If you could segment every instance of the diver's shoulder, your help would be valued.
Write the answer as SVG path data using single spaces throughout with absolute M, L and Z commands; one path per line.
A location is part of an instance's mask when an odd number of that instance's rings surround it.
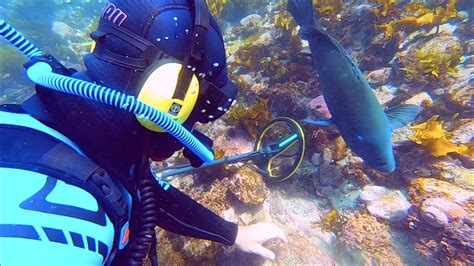
M 37 132 L 35 135 L 41 134 L 45 134 L 50 136 L 67 145 L 78 153 L 83 154 L 81 150 L 73 141 L 63 134 L 55 129 L 43 123 L 32 116 L 25 111 L 21 105 L 8 104 L 0 105 L 0 129 L 14 128 Z

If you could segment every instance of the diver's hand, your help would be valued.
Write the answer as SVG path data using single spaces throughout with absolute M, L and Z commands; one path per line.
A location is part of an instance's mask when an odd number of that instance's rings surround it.
M 190 150 L 186 147 L 183 151 L 183 155 L 188 159 L 192 167 L 196 168 L 201 166 L 203 163 L 203 161 Z M 214 153 L 212 149 L 213 143 L 213 141 L 202 133 L 196 130 L 192 130 L 192 134 L 199 140 L 210 150 Z
M 261 244 L 266 241 L 271 239 L 278 238 L 282 240 L 287 243 L 288 242 L 284 233 L 282 229 L 275 224 L 271 223 L 258 223 L 253 225 L 245 226 L 239 226 L 237 236 L 235 242 L 236 247 L 244 252 L 256 254 L 268 259 L 275 260 L 275 254 L 270 250 L 262 246 Z

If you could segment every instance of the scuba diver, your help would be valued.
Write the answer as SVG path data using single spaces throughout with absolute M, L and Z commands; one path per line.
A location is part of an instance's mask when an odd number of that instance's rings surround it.
M 155 226 L 177 234 L 214 241 L 271 259 L 275 258 L 274 253 L 260 245 L 267 240 L 279 238 L 286 242 L 284 232 L 274 224 L 262 223 L 246 226 L 239 226 L 223 219 L 164 181 L 156 182 L 150 171 L 150 158 L 156 161 L 164 160 L 184 147 L 169 134 L 143 117 L 138 117 L 123 110 L 36 85 L 36 94 L 21 105 L 2 105 L 0 111 L 0 181 L 0 261 L 0 265 L 73 264 L 141 265 L 148 257 L 153 265 L 157 265 Z M 225 50 L 221 33 L 204 0 L 110 0 L 103 10 L 97 30 L 90 34 L 96 45 L 92 52 L 84 57 L 86 71 L 82 72 L 66 68 L 53 57 L 48 55 L 34 57 L 26 66 L 39 62 L 46 62 L 52 67 L 53 72 L 117 89 L 166 113 L 189 130 L 211 149 L 212 141 L 203 134 L 193 129 L 194 124 L 211 122 L 222 116 L 231 107 L 238 89 L 227 77 Z M 200 166 L 203 162 L 187 148 L 182 152 L 194 167 Z

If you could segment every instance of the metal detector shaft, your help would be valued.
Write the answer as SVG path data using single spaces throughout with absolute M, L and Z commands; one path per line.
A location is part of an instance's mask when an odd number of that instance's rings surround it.
M 192 167 L 189 163 L 180 167 L 169 169 L 164 168 L 154 173 L 155 178 L 166 178 L 175 175 L 185 174 L 199 170 L 201 170 L 218 165 L 224 164 L 235 163 L 241 161 L 245 161 L 250 160 L 255 157 L 261 156 L 263 154 L 259 151 L 255 151 L 247 153 L 224 158 L 207 163 L 205 163 L 201 166 L 197 168 Z

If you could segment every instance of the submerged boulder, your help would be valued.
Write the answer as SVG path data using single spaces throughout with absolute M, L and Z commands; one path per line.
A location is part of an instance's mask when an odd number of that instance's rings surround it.
M 443 198 L 430 198 L 423 201 L 420 209 L 420 213 L 423 220 L 435 227 L 444 227 L 452 222 L 457 221 L 461 221 L 467 216 L 467 212 L 463 208 L 457 204 L 453 202 Z
M 408 190 L 408 192 L 412 203 L 418 203 L 427 198 L 431 198 L 442 197 L 450 200 L 455 203 L 459 204 L 461 206 L 468 204 L 470 201 L 474 201 L 474 193 L 449 182 L 432 178 L 418 178 L 411 181 Z
M 258 205 L 264 202 L 266 198 L 270 195 L 270 193 L 264 182 L 263 177 L 259 174 L 247 167 L 242 167 L 235 175 L 231 182 L 230 190 L 239 200 L 245 204 L 252 205 Z
M 406 198 L 399 190 L 390 190 L 383 187 L 371 185 L 366 185 L 360 195 L 360 200 L 367 204 L 367 209 L 369 213 L 377 217 L 391 222 L 400 220 L 405 219 L 408 215 L 408 210 L 411 206 L 410 202 Z

